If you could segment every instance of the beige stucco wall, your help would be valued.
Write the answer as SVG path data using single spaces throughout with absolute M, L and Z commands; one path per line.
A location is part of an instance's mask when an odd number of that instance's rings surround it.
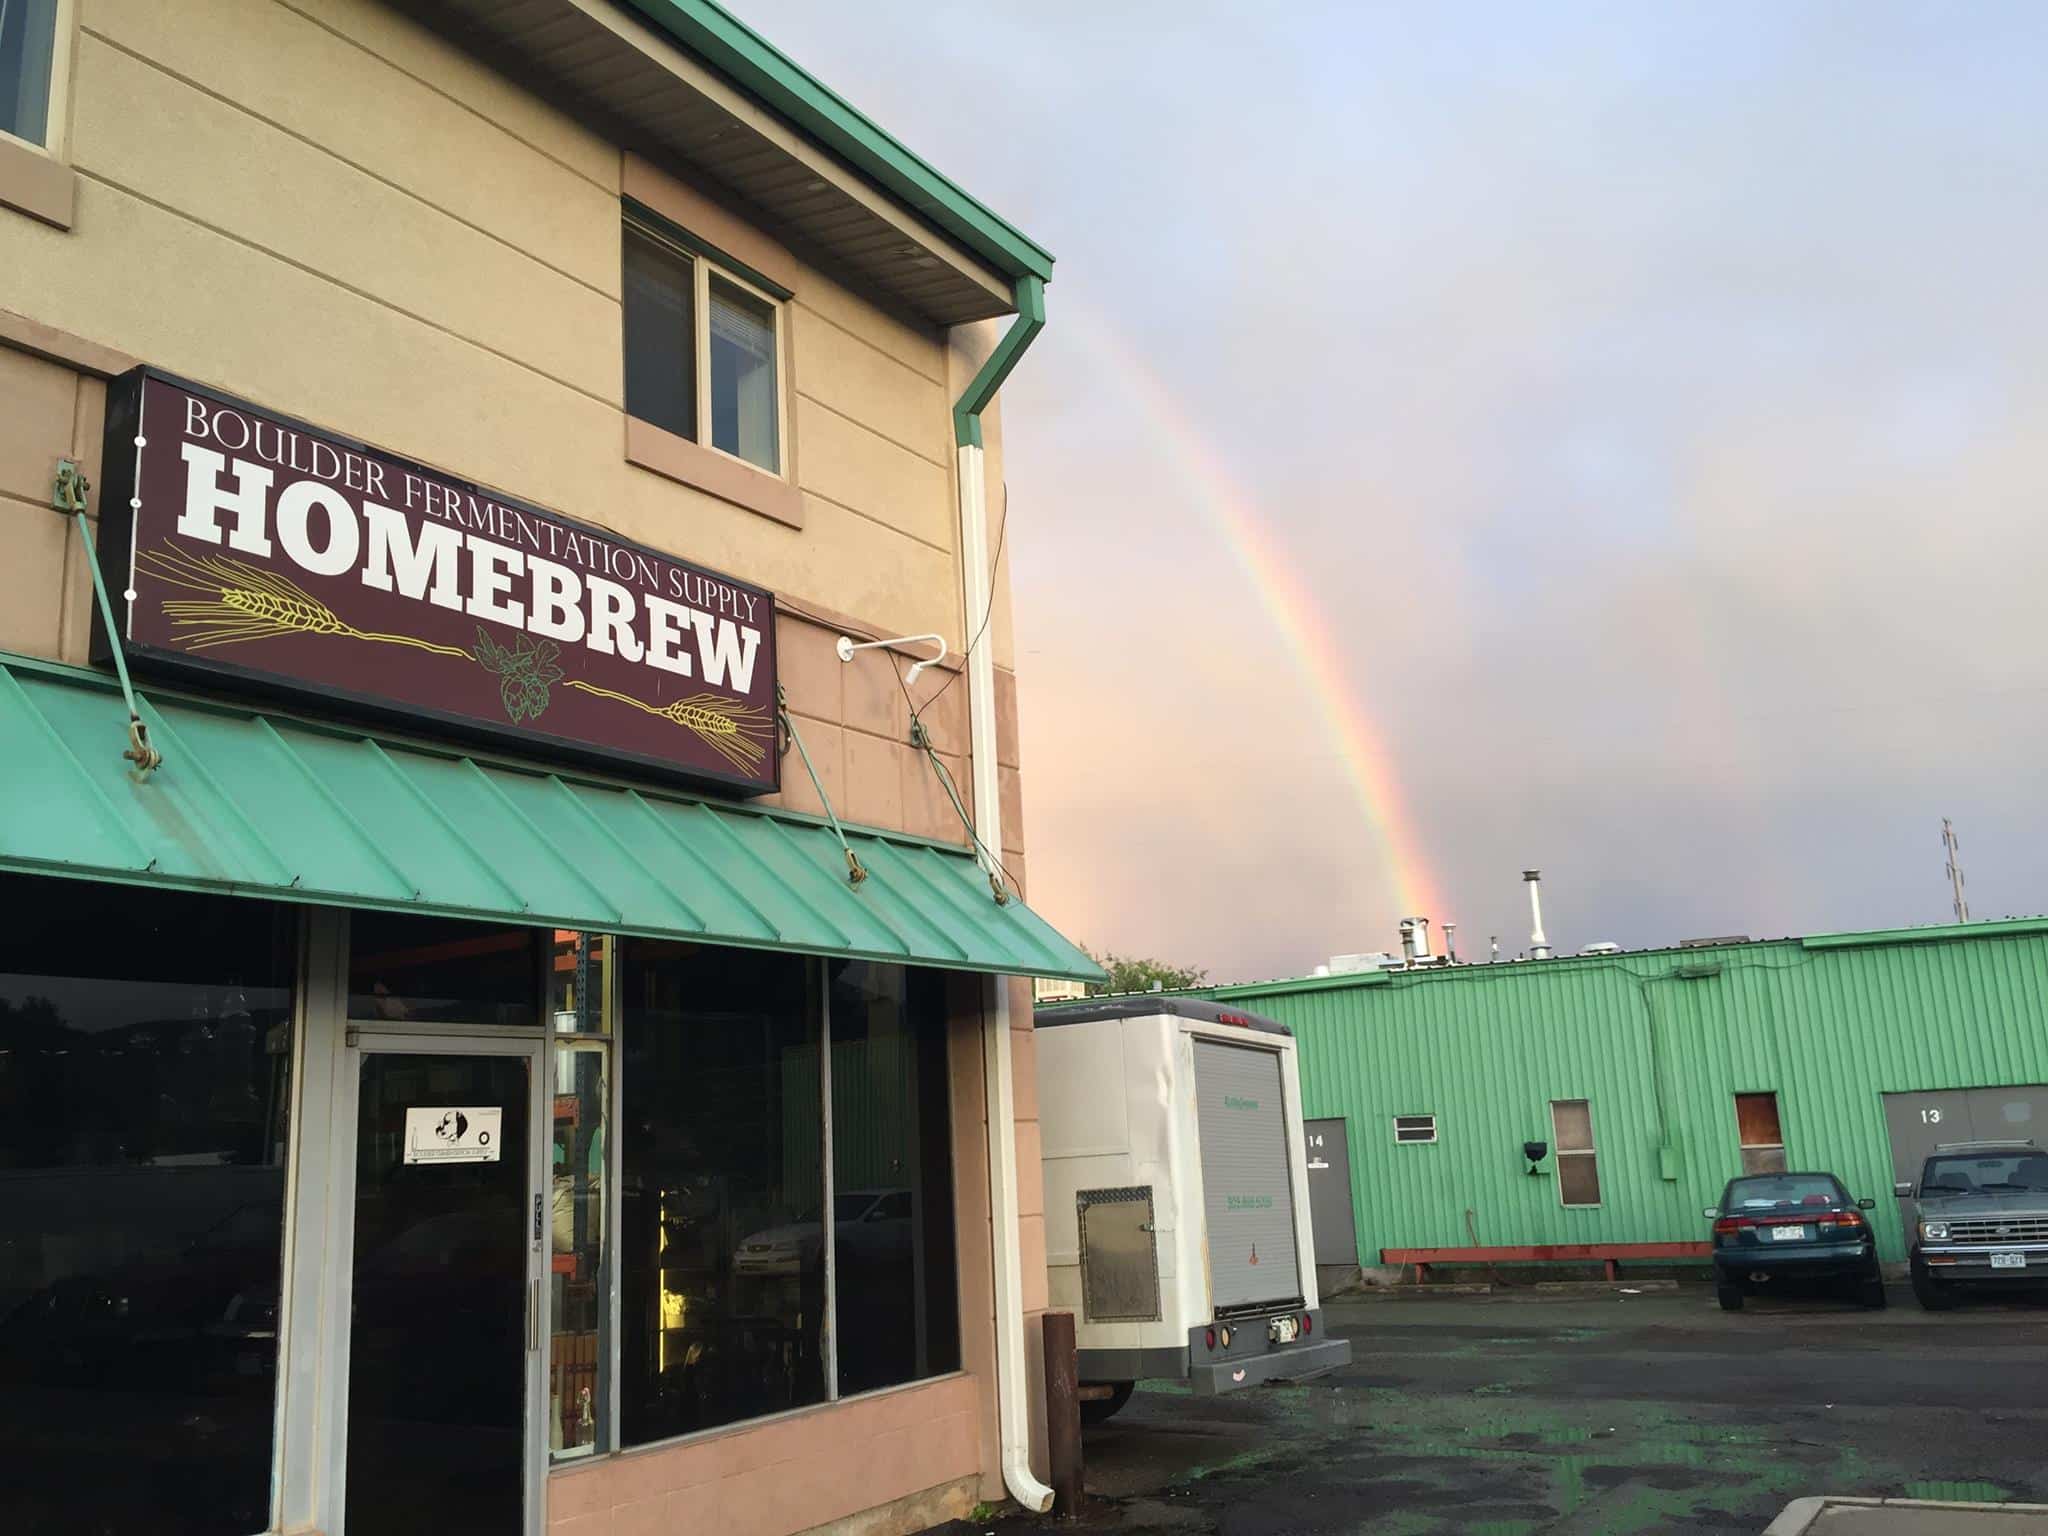
M 801 261 L 790 314 L 791 437 L 806 526 L 793 530 L 624 461 L 619 322 L 619 150 L 373 0 L 82 0 L 69 145 L 79 178 L 76 223 L 66 232 L 13 213 L 0 218 L 0 304 L 59 329 L 752 580 L 882 630 L 961 635 L 946 338 L 882 310 Z
M 781 675 L 819 776 L 845 819 L 965 843 L 957 816 L 908 736 L 908 706 L 879 656 L 840 664 L 833 638 L 938 631 L 959 649 L 980 616 L 964 613 L 950 408 L 1000 327 L 950 337 L 876 304 L 789 252 L 789 445 L 804 523 L 794 528 L 626 461 L 621 397 L 619 147 L 375 0 L 80 0 L 67 155 L 76 172 L 76 216 L 66 231 L 0 207 L 0 649 L 83 663 L 92 601 L 80 539 L 48 505 L 56 460 L 77 458 L 97 483 L 106 376 L 144 361 L 776 590 Z M 916 1392 L 885 1410 L 834 1410 L 746 1450 L 680 1450 L 617 1483 L 596 1469 L 556 1480 L 583 1502 L 555 1512 L 578 1529 L 636 1530 L 638 1477 L 670 1508 L 728 1463 L 753 1468 L 843 1444 L 899 1445 L 907 1427 L 944 1436 L 946 1477 L 978 1470 L 984 1494 L 1000 1495 L 991 1391 L 993 1331 L 978 1003 L 956 993 L 955 1108 L 966 1383 Z M 1004 863 L 1021 884 L 1025 870 L 1006 542 L 988 634 L 997 672 Z M 1044 1308 L 1043 1220 L 1028 987 L 1013 997 L 1028 1308 Z M 940 667 L 922 677 L 915 698 L 965 801 L 971 785 L 965 680 Z M 1000 420 L 985 421 L 991 549 L 1004 511 Z M 819 796 L 792 755 L 780 804 L 815 812 Z M 795 1501 L 812 1513 L 832 1502 L 812 1475 Z

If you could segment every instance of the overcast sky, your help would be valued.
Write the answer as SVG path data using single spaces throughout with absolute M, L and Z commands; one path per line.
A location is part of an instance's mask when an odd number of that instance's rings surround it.
M 1956 820 L 1976 918 L 2048 907 L 2048 304 L 2048 135 L 2040 131 L 2048 4 L 1212 4 L 1118 0 L 934 7 L 928 0 L 735 0 L 748 21 L 1058 256 L 1047 328 L 1004 393 L 1032 904 L 1081 941 L 1200 966 L 1221 980 L 1304 972 L 1333 953 L 1391 948 L 1407 902 L 1427 898 L 1468 954 L 1527 945 L 1522 867 L 1541 865 L 1550 938 L 1563 947 L 1904 925 L 1948 916 L 1939 819 Z M 1339 657 L 1344 700 L 1311 686 L 1204 501 L 1226 479 L 1302 588 Z M 1352 788 L 1329 720 L 1351 709 L 1373 722 L 1399 785 L 1402 829 L 1423 868 L 1404 876 Z M 1160 410 L 1117 355 L 1144 358 L 1167 392 Z

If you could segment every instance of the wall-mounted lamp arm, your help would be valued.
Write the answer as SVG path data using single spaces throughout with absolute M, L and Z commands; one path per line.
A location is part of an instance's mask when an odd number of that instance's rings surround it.
M 838 637 L 835 646 L 836 654 L 843 663 L 850 663 L 856 652 L 876 648 L 898 651 L 907 646 L 929 643 L 937 648 L 932 656 L 915 660 L 907 673 L 906 684 L 913 684 L 925 668 L 943 661 L 949 653 L 948 643 L 936 632 L 858 643 L 845 634 Z

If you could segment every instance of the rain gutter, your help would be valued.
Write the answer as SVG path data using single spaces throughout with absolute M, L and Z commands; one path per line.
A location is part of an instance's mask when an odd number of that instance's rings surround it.
M 1042 1515 L 1051 1509 L 1054 1491 L 1035 1476 L 1030 1464 L 1031 1434 L 1019 1226 L 1017 1148 L 1009 988 L 1006 977 L 989 977 L 985 985 L 983 1058 L 989 1138 L 989 1181 L 993 1255 L 998 1428 L 1002 1474 L 1008 1493 L 1025 1509 Z M 996 575 L 989 562 L 985 470 L 981 415 L 1045 323 L 1043 281 L 1028 275 L 1016 283 L 1017 316 L 954 407 L 965 623 L 974 627 L 991 611 Z M 996 861 L 1003 846 L 992 641 L 985 631 L 978 641 L 970 628 L 965 637 L 975 832 L 988 873 L 1000 891 L 1004 880 Z

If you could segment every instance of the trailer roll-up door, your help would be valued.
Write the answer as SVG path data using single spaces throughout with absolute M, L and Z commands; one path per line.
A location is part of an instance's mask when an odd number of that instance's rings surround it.
M 1298 1266 L 1292 1175 L 1280 1058 L 1277 1052 L 1196 1038 L 1192 1043 L 1210 1275 L 1214 1308 L 1221 1311 L 1297 1301 L 1303 1295 Z

